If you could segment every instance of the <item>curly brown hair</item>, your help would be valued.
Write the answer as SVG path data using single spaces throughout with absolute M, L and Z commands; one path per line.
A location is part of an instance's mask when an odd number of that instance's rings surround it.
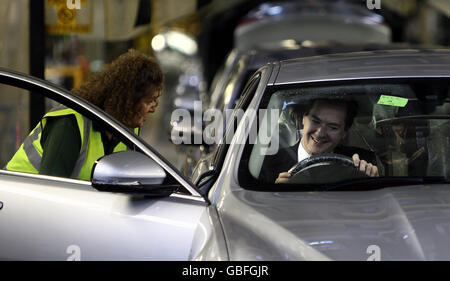
M 156 94 L 155 99 L 159 96 L 162 90 L 164 81 L 163 73 L 156 59 L 141 53 L 131 48 L 129 51 L 121 55 L 109 64 L 99 73 L 92 76 L 78 88 L 72 90 L 78 95 L 99 107 L 127 126 L 136 113 L 136 107 L 141 99 L 148 95 Z

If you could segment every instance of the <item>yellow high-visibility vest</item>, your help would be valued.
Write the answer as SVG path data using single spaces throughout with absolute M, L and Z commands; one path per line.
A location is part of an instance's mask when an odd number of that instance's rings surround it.
M 70 177 L 82 180 L 90 180 L 94 162 L 105 155 L 104 148 L 100 132 L 93 129 L 92 121 L 72 109 L 66 107 L 61 105 L 53 109 L 45 115 L 41 121 L 32 131 L 6 166 L 6 170 L 25 172 L 38 174 L 43 153 L 43 149 L 41 145 L 41 138 L 42 132 L 47 122 L 47 117 L 53 117 L 69 115 L 75 115 L 81 138 L 81 147 L 78 159 Z M 113 151 L 116 152 L 128 150 L 126 145 L 121 142 L 115 146 Z M 138 135 L 140 129 L 135 127 L 134 132 Z

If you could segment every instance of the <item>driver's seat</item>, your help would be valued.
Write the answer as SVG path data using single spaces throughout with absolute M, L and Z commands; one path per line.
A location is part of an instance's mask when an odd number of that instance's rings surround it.
M 273 135 L 271 141 L 274 142 L 276 137 L 279 145 L 277 153 L 274 155 L 265 155 L 259 158 L 262 162 L 257 163 L 259 167 L 252 166 L 250 170 L 254 172 L 251 174 L 260 180 L 273 183 L 278 174 L 274 175 L 274 171 L 282 167 L 286 171 L 292 167 L 293 163 L 297 163 L 297 149 L 292 150 L 291 147 L 298 145 L 300 138 L 300 129 L 302 116 L 304 111 L 303 107 L 297 104 L 289 104 L 282 108 L 282 111 L 278 120 L 279 131 L 277 135 Z M 250 165 L 255 163 L 250 161 Z

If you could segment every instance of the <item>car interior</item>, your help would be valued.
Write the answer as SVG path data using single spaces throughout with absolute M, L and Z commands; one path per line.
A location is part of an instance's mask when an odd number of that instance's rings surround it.
M 342 145 L 360 148 L 375 153 L 380 176 L 385 177 L 403 177 L 442 176 L 449 177 L 449 168 L 446 164 L 450 156 L 449 129 L 450 104 L 448 98 L 448 85 L 434 89 L 419 89 L 413 85 L 406 83 L 386 84 L 374 83 L 374 84 L 316 87 L 307 87 L 292 89 L 280 90 L 273 93 L 267 105 L 267 109 L 279 109 L 278 128 L 278 135 L 274 129 L 268 133 L 272 133 L 270 143 L 264 143 L 256 141 L 252 148 L 248 163 L 249 173 L 256 179 L 260 178 L 262 168 L 268 149 L 275 141 L 280 148 L 292 146 L 300 140 L 302 127 L 301 120 L 308 100 L 319 98 L 350 99 L 358 102 L 358 113 Z M 408 99 L 406 105 L 390 104 L 380 104 L 380 95 L 398 98 Z M 430 93 L 437 97 L 437 101 L 432 105 L 425 99 Z

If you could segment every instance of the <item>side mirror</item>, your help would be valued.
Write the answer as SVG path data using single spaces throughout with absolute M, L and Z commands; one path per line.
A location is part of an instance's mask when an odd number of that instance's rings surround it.
M 92 176 L 92 186 L 100 191 L 114 192 L 130 194 L 138 194 L 154 196 L 169 196 L 179 187 L 175 186 L 164 186 L 162 184 L 166 177 L 166 173 L 155 161 L 141 153 L 133 151 L 124 151 L 104 156 L 95 162 L 93 169 Z

